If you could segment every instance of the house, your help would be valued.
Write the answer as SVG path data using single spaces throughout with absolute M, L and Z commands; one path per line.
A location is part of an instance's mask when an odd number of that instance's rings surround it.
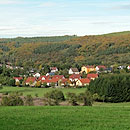
M 26 80 L 26 85 L 35 86 L 36 82 L 36 79 L 38 78 L 34 77 L 28 77 Z
M 61 86 L 65 86 L 68 85 L 68 79 L 61 79 L 61 84 L 60 82 Z
M 91 80 L 87 78 L 83 78 L 76 81 L 76 86 L 84 86 L 89 85 L 90 81 Z
M 79 74 L 72 74 L 69 78 L 70 81 L 78 81 L 76 80 L 81 79 L 81 75 Z
M 52 86 L 50 85 L 54 83 L 54 86 L 58 86 L 58 83 L 59 79 L 45 79 L 47 80 L 42 80 L 41 82 L 42 84 L 45 83 L 48 85 L 46 86 Z
M 37 73 L 33 74 L 33 77 L 39 78 L 40 77 L 40 73 Z
M 43 75 L 45 76 L 40 76 L 38 79 L 38 81 L 40 81 L 44 80 L 49 79 L 49 76 L 47 76 Z
M 130 70 L 130 66 L 128 66 L 127 69 Z
M 47 73 L 46 76 L 54 76 L 56 74 L 53 72 L 49 72 L 51 73 Z
M 93 66 L 83 66 L 81 69 L 81 73 L 85 72 L 86 74 L 93 71 L 96 71 L 96 68 Z
M 58 71 L 57 67 L 50 67 L 51 72 L 54 73 Z
M 107 73 L 111 73 L 113 69 L 110 67 L 111 68 L 106 68 L 104 72 Z
M 96 71 L 105 70 L 107 68 L 103 65 L 98 65 L 100 66 L 96 66 Z
M 54 79 L 65 79 L 64 75 L 55 75 L 51 78 Z
M 10 65 L 6 65 L 6 68 L 13 70 L 13 67 Z
M 69 71 L 70 76 L 72 74 L 79 74 L 79 72 L 77 68 L 70 68 Z
M 21 77 L 14 77 L 12 78 L 16 81 L 14 82 L 20 82 L 20 80 L 24 79 Z
M 87 77 L 88 79 L 93 80 L 96 78 L 98 78 L 98 74 L 91 74 L 93 73 L 87 75 Z
M 118 69 L 125 69 L 127 67 L 125 66 L 118 66 L 117 70 Z

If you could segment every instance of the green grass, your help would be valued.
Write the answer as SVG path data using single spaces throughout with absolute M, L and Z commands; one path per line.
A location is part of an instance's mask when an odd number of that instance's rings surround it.
M 2 87 L 4 88 L 0 90 L 0 93 L 3 93 L 7 92 L 11 93 L 12 92 L 17 92 L 15 91 L 20 92 L 22 92 L 24 96 L 28 95 L 32 95 L 34 98 L 35 94 L 38 94 L 39 97 L 43 97 L 43 96 L 45 93 L 55 89 L 56 88 L 37 88 L 23 87 Z M 77 93 L 77 94 L 85 91 L 87 89 L 85 88 L 76 88 L 78 89 L 72 88 L 59 88 L 57 89 L 63 91 L 63 92 L 66 96 L 66 93 L 71 92 Z
M 130 102 L 126 103 L 97 103 L 97 102 L 93 104 L 93 107 L 86 107 L 80 106 L 76 107 L 68 106 L 33 106 L 29 107 L 25 106 L 19 107 L 0 107 L 0 130 L 130 130 Z M 43 94 L 53 89 L 51 88 L 46 89 L 40 88 L 28 88 L 8 87 L 4 87 L 0 92 L 11 92 L 16 91 L 23 92 L 25 96 L 26 95 L 31 94 L 33 97 L 37 92 L 39 96 L 43 96 Z M 65 94 L 68 92 L 74 92 L 78 93 L 82 92 L 86 90 L 85 88 L 79 89 L 75 89 L 71 88 L 67 89 L 68 88 L 64 89 L 59 89 L 62 90 Z
M 57 106 L 59 107 L 0 107 L 0 130 L 129 130 L 130 128 L 130 107 L 63 107 Z

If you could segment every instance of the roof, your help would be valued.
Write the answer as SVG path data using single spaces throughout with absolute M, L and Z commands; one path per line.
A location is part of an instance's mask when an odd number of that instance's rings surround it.
M 57 67 L 50 67 L 51 70 L 57 70 Z
M 98 65 L 100 66 L 96 66 L 100 69 L 101 68 L 105 69 L 107 68 L 103 65 Z
M 68 81 L 68 79 L 62 79 L 62 81 L 60 82 L 64 83 Z
M 80 74 L 73 74 L 68 78 L 74 79 L 78 78 L 79 79 L 81 77 Z
M 28 77 L 26 81 L 26 83 L 33 82 L 35 82 L 36 78 L 37 77 Z
M 42 80 L 42 78 L 48 79 L 50 77 L 48 76 L 42 75 L 44 76 L 40 76 L 38 79 L 38 80 Z
M 74 72 L 78 72 L 80 71 L 76 68 L 69 68 Z
M 85 66 L 83 67 L 90 68 L 95 68 L 95 66 Z
M 93 78 L 97 78 L 98 76 L 98 74 L 89 74 L 88 73 L 87 78 L 91 78 L 89 79 Z
M 53 78 L 57 78 L 62 79 L 64 78 L 64 75 L 54 75 Z
M 42 80 L 42 83 L 56 83 L 60 80 L 58 79 L 54 78 L 56 79 L 50 79 Z
M 80 80 L 82 84 L 89 83 L 90 83 L 90 79 L 86 78 L 84 78 L 80 79 Z
M 24 78 L 20 77 L 13 77 L 13 79 L 14 79 L 17 80 L 15 79 L 20 80 Z

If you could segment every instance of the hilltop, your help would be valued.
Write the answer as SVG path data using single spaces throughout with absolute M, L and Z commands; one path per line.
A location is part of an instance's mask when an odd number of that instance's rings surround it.
M 32 66 L 35 67 L 40 65 L 43 64 L 55 66 L 59 66 L 64 68 L 68 68 L 71 66 L 76 67 L 80 66 L 80 67 L 85 64 L 92 65 L 97 65 L 102 64 L 107 66 L 116 64 L 123 65 L 121 64 L 126 65 L 130 64 L 130 59 L 129 61 L 130 53 L 130 31 L 125 31 L 127 32 L 121 32 L 102 35 L 88 36 L 82 36 L 80 37 L 75 35 L 71 36 L 65 35 L 67 36 L 41 37 L 24 38 L 20 37 L 16 38 L 12 38 L 0 39 L 0 58 L 1 62 L 10 62 L 16 65 L 24 66 L 24 67 L 28 66 Z

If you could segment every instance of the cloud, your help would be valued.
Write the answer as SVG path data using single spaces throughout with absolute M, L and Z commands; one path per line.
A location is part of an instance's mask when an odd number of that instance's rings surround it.
M 41 3 L 39 7 L 53 7 L 57 5 L 56 3 L 52 2 L 43 2 L 45 3 Z
M 19 4 L 23 1 L 15 0 L 0 0 L 0 5 L 4 5 L 15 4 Z
M 121 10 L 129 10 L 130 8 L 130 4 L 128 3 L 129 4 L 125 4 L 114 6 L 110 9 Z

